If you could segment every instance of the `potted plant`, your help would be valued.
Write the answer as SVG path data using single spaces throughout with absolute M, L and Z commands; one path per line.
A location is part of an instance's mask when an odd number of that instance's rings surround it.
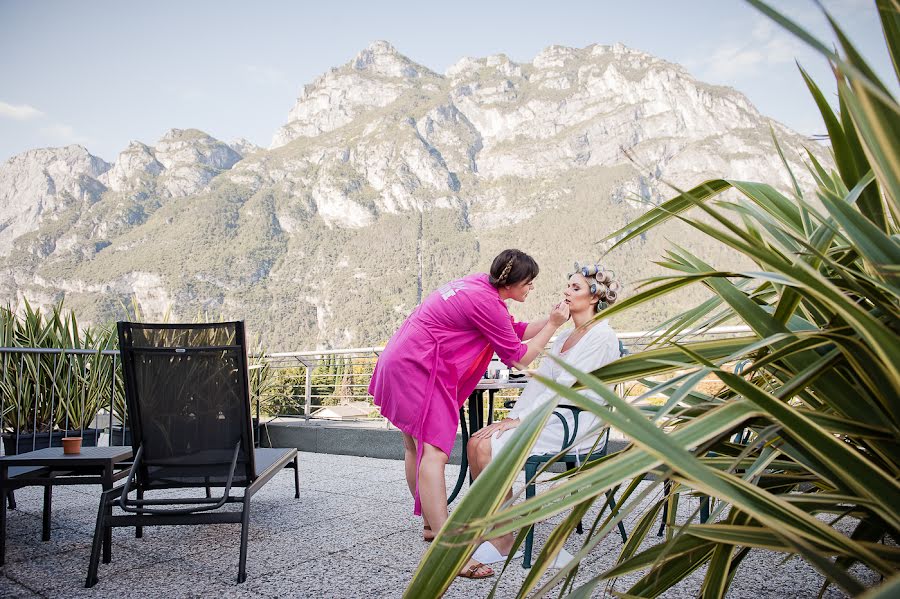
M 46 316 L 40 309 L 33 309 L 26 299 L 24 312 L 21 317 L 9 306 L 0 309 L 0 334 L 3 347 L 0 392 L 3 439 L 5 454 L 10 455 L 61 444 L 61 439 L 66 436 L 83 437 L 83 445 L 96 445 L 99 430 L 88 429 L 97 413 L 104 392 L 99 389 L 99 377 L 104 370 L 102 364 L 109 359 L 100 355 L 86 357 L 64 351 L 68 349 L 82 349 L 84 339 L 93 344 L 98 334 L 87 328 L 81 336 L 74 314 L 64 315 L 62 303 L 56 304 Z M 55 349 L 63 352 L 41 351 Z

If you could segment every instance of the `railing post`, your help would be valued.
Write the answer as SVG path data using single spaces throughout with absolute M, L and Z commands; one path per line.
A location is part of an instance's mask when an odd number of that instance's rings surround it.
M 311 369 L 309 365 L 305 365 L 305 421 L 309 422 L 310 418 L 311 404 Z
M 110 398 L 108 418 L 108 429 L 109 445 L 112 446 L 113 426 L 113 418 L 115 406 L 116 382 L 116 374 L 117 362 L 116 355 L 112 355 L 111 358 L 112 362 L 111 367 L 111 379 Z M 122 430 L 121 445 L 124 445 L 125 422 L 121 424 Z M 97 422 L 98 426 L 101 423 Z

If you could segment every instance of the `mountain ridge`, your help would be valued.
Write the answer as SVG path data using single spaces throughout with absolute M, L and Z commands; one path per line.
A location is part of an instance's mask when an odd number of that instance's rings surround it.
M 102 321 L 118 317 L 133 296 L 148 316 L 193 317 L 199 311 L 230 318 L 245 318 L 271 349 L 382 343 L 423 294 L 446 280 L 487 266 L 495 252 L 516 245 L 536 256 L 544 272 L 560 277 L 574 260 L 592 259 L 603 251 L 593 243 L 672 194 L 666 183 L 688 188 L 712 177 L 767 181 L 789 191 L 790 178 L 773 149 L 770 127 L 803 186 L 811 186 L 802 155 L 807 140 L 761 114 L 737 91 L 696 81 L 680 66 L 623 46 L 548 47 L 528 63 L 515 63 L 504 55 L 461 59 L 441 75 L 403 56 L 387 42 L 374 42 L 351 60 L 306 84 L 268 150 L 239 139 L 228 144 L 196 129 L 172 129 L 153 145 L 134 141 L 110 164 L 77 146 L 24 152 L 0 167 L 0 297 L 14 304 L 24 297 L 41 305 L 64 298 L 85 320 Z M 665 235 L 686 236 L 684 228 L 674 224 L 661 233 L 637 240 L 607 260 L 631 282 L 660 272 L 652 263 L 665 248 Z M 529 305 L 512 307 L 521 317 L 537 317 L 550 305 L 559 284 L 542 284 Z M 681 306 L 668 304 L 622 320 L 620 327 L 644 329 Z M 688 247 L 716 254 L 730 268 L 736 260 L 694 235 L 686 237 Z M 685 296 L 683 307 L 704 296 L 700 289 Z M 831 163 L 825 149 L 811 146 L 818 160 Z

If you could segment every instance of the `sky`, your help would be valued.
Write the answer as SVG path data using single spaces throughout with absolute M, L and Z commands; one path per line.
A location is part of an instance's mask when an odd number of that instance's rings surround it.
M 826 60 L 741 0 L 612 0 L 556 1 L 457 0 L 450 2 L 344 0 L 340 2 L 199 0 L 155 0 L 149 3 L 121 0 L 0 0 L 0 162 L 32 148 L 78 144 L 111 163 L 133 139 L 152 145 L 171 128 L 196 128 L 226 142 L 242 137 L 267 148 L 276 130 L 284 123 L 302 87 L 332 67 L 343 65 L 375 40 L 387 40 L 410 59 L 441 74 L 461 58 L 504 53 L 516 62 L 529 62 L 543 49 L 553 44 L 574 47 L 620 43 L 682 65 L 699 81 L 730 86 L 747 95 L 760 111 L 805 135 L 824 134 L 824 127 L 794 62 L 798 60 L 829 94 L 835 88 Z M 885 48 L 873 0 L 822 0 L 884 81 L 896 92 L 897 82 Z M 771 0 L 770 4 L 790 16 L 830 45 L 835 39 L 813 0 Z

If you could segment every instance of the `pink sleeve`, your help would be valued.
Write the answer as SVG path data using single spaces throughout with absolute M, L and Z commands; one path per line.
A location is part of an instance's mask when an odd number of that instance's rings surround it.
M 519 322 L 514 320 L 512 316 L 510 316 L 511 322 L 512 320 L 513 327 L 519 339 L 523 339 L 526 330 L 529 323 L 525 322 Z
M 474 325 L 489 341 L 495 352 L 504 364 L 510 366 L 520 360 L 527 351 L 527 347 L 521 340 L 517 329 L 504 304 L 496 300 L 493 299 L 474 303 L 468 317 Z

